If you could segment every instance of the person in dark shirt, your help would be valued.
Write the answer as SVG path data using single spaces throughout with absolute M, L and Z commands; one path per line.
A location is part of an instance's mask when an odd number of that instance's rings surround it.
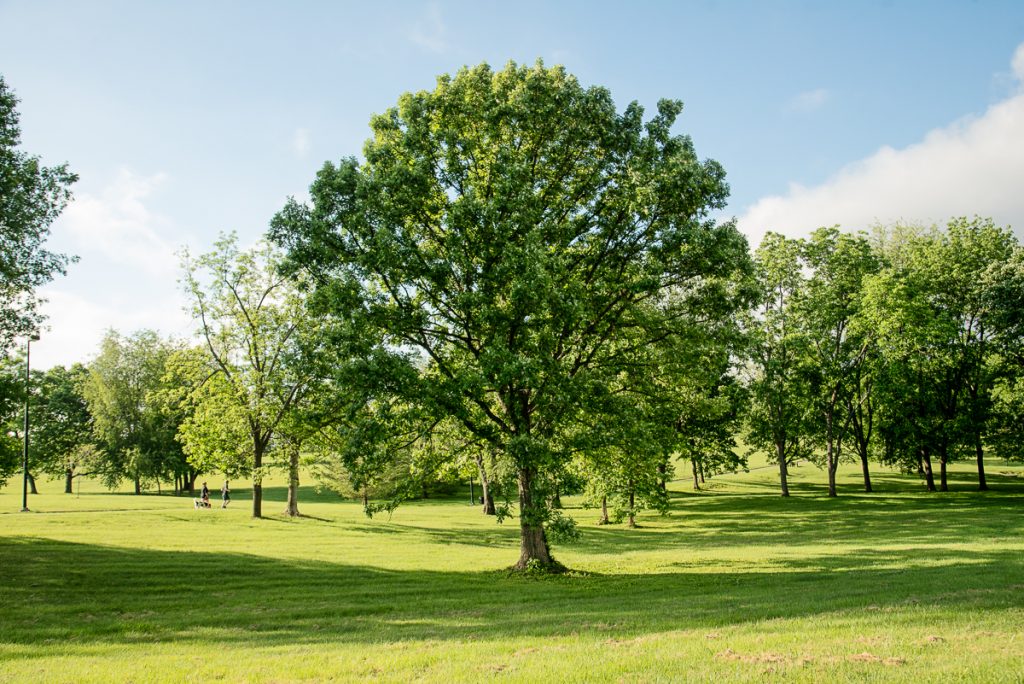
M 221 490 L 222 498 L 222 508 L 226 508 L 230 500 L 228 481 L 225 481 L 223 485 Z

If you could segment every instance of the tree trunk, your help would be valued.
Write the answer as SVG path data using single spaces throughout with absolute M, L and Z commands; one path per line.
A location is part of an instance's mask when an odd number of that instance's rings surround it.
M 558 486 L 556 485 L 551 501 L 551 507 L 554 509 L 562 509 L 563 507 L 560 496 L 560 492 Z
M 200 473 L 197 471 L 191 471 L 189 474 L 188 483 L 188 487 L 190 495 L 195 495 L 195 483 L 197 480 Z
M 540 563 L 544 568 L 560 568 L 551 556 L 543 524 L 543 502 L 536 501 L 533 480 L 536 474 L 530 469 L 520 468 L 518 472 L 518 485 L 520 516 L 521 548 L 520 558 L 513 568 L 517 570 L 526 570 L 531 560 Z
M 696 458 L 691 458 L 692 471 L 693 477 L 693 486 L 694 490 L 700 490 L 699 477 L 698 475 L 697 460 Z
M 369 503 L 368 488 L 364 486 L 362 493 L 362 504 L 365 511 L 368 507 Z
M 663 492 L 667 492 L 667 464 L 663 462 L 658 465 L 659 481 L 659 487 Z
M 262 473 L 261 469 L 264 446 L 257 438 L 254 442 L 254 464 L 252 500 L 252 518 L 262 518 Z
M 979 484 L 979 491 L 986 491 L 988 490 L 984 467 L 983 454 L 983 448 L 980 431 L 978 434 L 977 432 L 975 442 Z
M 481 498 L 483 503 L 482 512 L 486 515 L 496 515 L 496 512 L 490 486 L 488 475 L 485 468 L 482 455 L 478 454 L 474 457 L 477 465 L 481 484 Z
M 30 494 L 37 495 L 38 493 L 36 485 L 36 481 L 34 477 L 31 473 L 26 473 L 28 479 L 30 490 Z
M 289 474 L 288 499 L 285 513 L 290 517 L 297 517 L 300 515 L 297 501 L 297 496 L 299 485 L 299 446 L 297 443 L 289 445 Z
M 609 516 L 608 518 L 607 497 L 602 495 L 601 504 L 601 517 L 598 522 L 599 525 L 606 525 L 610 523 Z
M 860 457 L 862 468 L 865 492 L 869 493 L 873 492 L 870 476 L 868 459 L 868 455 L 866 451 L 861 451 Z
M 702 459 L 698 464 L 698 471 L 701 484 L 705 484 L 705 470 L 704 465 Z
M 837 497 L 836 482 L 836 475 L 838 463 L 838 455 L 836 447 L 836 441 L 833 432 L 833 416 L 831 414 L 826 415 L 827 447 L 828 492 L 829 497 Z
M 784 445 L 776 442 L 778 465 L 779 463 L 781 490 L 781 496 L 785 497 L 789 497 L 789 492 L 787 479 L 788 473 L 787 465 L 785 456 Z
M 74 474 L 72 469 L 68 468 L 65 472 L 65 494 L 73 494 L 73 478 Z
M 936 492 L 936 487 L 935 486 L 929 449 L 925 448 L 921 450 L 921 458 L 920 465 L 926 480 L 926 484 L 928 492 Z
M 134 482 L 134 492 L 137 496 L 141 494 L 141 480 L 140 476 L 136 473 L 133 478 Z
M 630 490 L 629 495 L 629 503 L 628 522 L 627 524 L 629 528 L 636 528 L 635 511 L 635 489 L 632 479 L 629 483 Z

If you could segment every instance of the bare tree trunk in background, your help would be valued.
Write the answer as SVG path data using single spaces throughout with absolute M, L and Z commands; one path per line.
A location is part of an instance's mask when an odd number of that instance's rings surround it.
M 482 512 L 486 515 L 496 515 L 493 497 L 490 486 L 489 478 L 485 468 L 482 455 L 478 454 L 474 457 L 477 464 L 480 478 L 481 486 Z
M 285 513 L 290 517 L 297 517 L 300 515 L 298 507 L 297 497 L 299 485 L 299 462 L 300 442 L 291 442 L 289 445 L 289 474 L 288 497 Z
M 921 456 L 920 466 L 926 479 L 926 485 L 929 492 L 936 492 L 929 449 L 927 447 L 922 449 Z
M 634 507 L 635 505 L 635 489 L 633 481 L 630 479 L 629 485 L 630 489 L 629 494 L 629 500 L 628 525 L 629 528 L 636 528 L 635 513 Z
M 988 490 L 985 472 L 983 456 L 984 456 L 980 429 L 976 434 L 975 445 L 979 484 L 979 491 L 986 491 Z

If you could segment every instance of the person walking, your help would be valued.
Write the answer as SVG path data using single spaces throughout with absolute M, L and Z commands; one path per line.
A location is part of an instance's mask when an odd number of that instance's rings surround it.
M 221 489 L 222 501 L 222 508 L 226 508 L 230 501 L 229 488 L 228 481 L 225 481 Z

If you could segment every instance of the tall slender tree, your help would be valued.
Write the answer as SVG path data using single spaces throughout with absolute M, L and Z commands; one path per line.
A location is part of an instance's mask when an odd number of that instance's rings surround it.
M 808 357 L 806 364 L 809 371 L 812 425 L 825 446 L 825 463 L 828 476 L 828 496 L 836 496 L 836 476 L 843 441 L 849 434 L 856 412 L 851 414 L 852 401 L 864 391 L 865 364 L 872 342 L 870 331 L 853 324 L 859 305 L 862 282 L 865 277 L 878 271 L 879 265 L 866 236 L 843 233 L 833 227 L 818 229 L 802 244 L 801 264 L 807 273 L 806 281 L 795 300 L 793 322 L 801 328 Z M 863 452 L 862 464 L 865 487 L 870 492 L 870 480 Z
M 265 243 L 245 252 L 239 249 L 235 235 L 222 236 L 211 252 L 194 259 L 186 252 L 183 256 L 184 283 L 205 352 L 198 360 L 203 369 L 192 374 L 205 378 L 188 396 L 195 410 L 182 426 L 181 437 L 193 462 L 225 469 L 237 469 L 251 475 L 253 490 L 253 517 L 262 517 L 262 480 L 266 470 L 264 459 L 282 423 L 305 398 L 315 367 L 302 364 L 304 350 L 315 341 L 319 320 L 308 311 L 295 281 L 278 274 L 279 254 Z M 247 447 L 238 438 L 244 434 Z
M 807 442 L 810 431 L 809 399 L 810 391 L 806 369 L 808 342 L 801 330 L 793 310 L 794 302 L 801 294 L 804 283 L 800 262 L 801 244 L 771 231 L 764 238 L 755 255 L 755 271 L 760 292 L 753 314 L 748 320 L 749 345 L 746 382 L 750 396 L 747 439 L 754 447 L 766 451 L 779 467 L 781 495 L 789 496 L 788 467 L 791 462 L 808 454 Z

